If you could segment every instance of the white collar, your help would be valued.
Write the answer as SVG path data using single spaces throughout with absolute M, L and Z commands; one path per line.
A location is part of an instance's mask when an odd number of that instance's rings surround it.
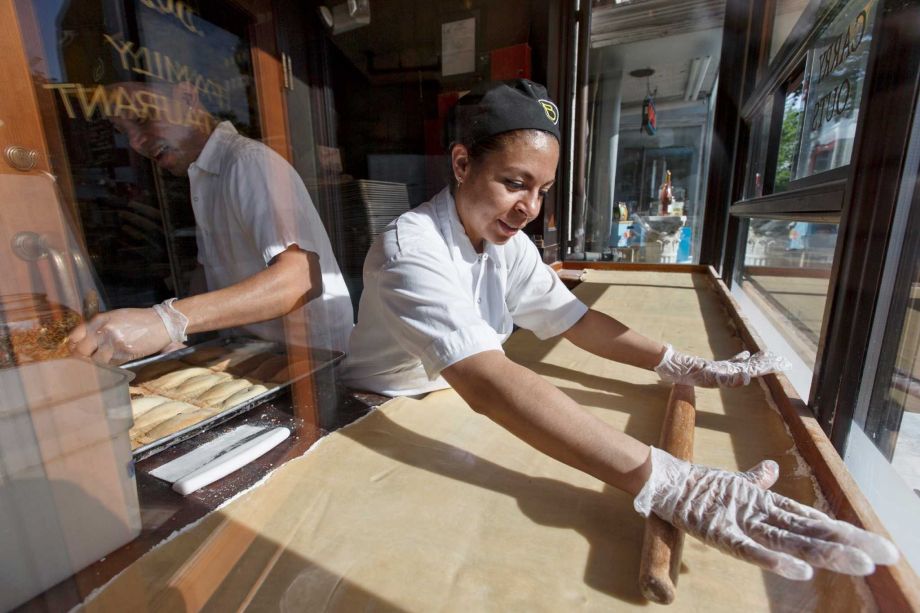
M 220 143 L 229 136 L 239 134 L 230 121 L 223 121 L 217 125 L 209 137 L 198 158 L 192 163 L 198 168 L 204 171 L 215 175 L 219 174 L 222 166 L 225 150 L 219 147 Z
M 471 265 L 484 254 L 496 264 L 503 260 L 501 247 L 483 239 L 483 254 L 477 253 L 465 230 L 456 208 L 456 201 L 447 186 L 432 199 L 435 205 L 438 216 L 442 234 L 447 242 L 453 259 L 457 261 L 464 261 Z

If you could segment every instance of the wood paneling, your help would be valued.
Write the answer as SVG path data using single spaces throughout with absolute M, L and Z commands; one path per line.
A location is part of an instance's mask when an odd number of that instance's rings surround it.
M 7 146 L 15 145 L 36 151 L 39 156 L 34 170 L 50 172 L 47 147 L 41 123 L 39 106 L 34 90 L 25 49 L 13 0 L 0 0 L 0 56 L 3 60 L 0 64 L 0 111 L 0 155 Z M 4 159 L 0 164 L 0 174 L 23 174 L 11 167 Z
M 251 27 L 252 54 L 253 66 L 262 131 L 262 141 L 290 162 L 292 160 L 287 122 L 286 100 L 283 94 L 283 68 L 275 37 L 274 17 L 270 0 L 250 0 L 243 5 L 252 14 L 254 21 Z

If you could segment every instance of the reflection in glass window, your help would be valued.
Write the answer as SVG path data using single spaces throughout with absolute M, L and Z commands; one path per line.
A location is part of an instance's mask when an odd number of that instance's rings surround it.
M 778 152 L 776 172 L 774 180 L 774 192 L 786 191 L 791 180 L 795 178 L 794 171 L 802 127 L 802 118 L 804 111 L 804 89 L 801 77 L 792 83 L 798 83 L 792 91 L 787 92 L 784 102 L 783 118 Z
M 896 470 L 916 494 L 920 497 L 920 264 L 915 267 L 892 370 L 885 381 L 876 391 L 876 396 L 870 404 L 865 428 L 877 445 L 888 458 Z
M 849 164 L 854 142 L 859 108 L 867 66 L 877 0 L 855 0 L 842 5 L 842 9 L 822 32 L 808 53 L 806 63 L 806 106 L 800 150 L 797 162 L 796 177 L 801 178 Z
M 583 237 L 584 251 L 567 255 L 569 259 L 605 260 L 614 262 L 691 263 L 697 259 L 702 222 L 721 48 L 725 2 L 676 3 L 662 15 L 640 16 L 630 4 L 611 3 L 595 6 L 592 37 L 591 79 L 597 90 L 592 99 L 584 226 L 573 220 L 573 246 Z M 650 100 L 654 102 L 655 129 L 642 128 Z
M 103 302 L 108 308 L 148 306 L 172 296 L 184 297 L 194 292 L 197 262 L 196 229 L 187 180 L 160 171 L 132 151 L 126 136 L 114 130 L 111 119 L 120 112 L 135 110 L 144 117 L 171 117 L 175 124 L 195 125 L 210 131 L 216 122 L 228 120 L 244 135 L 259 138 L 260 128 L 249 36 L 250 18 L 234 7 L 211 0 L 190 5 L 136 0 L 120 11 L 116 3 L 42 1 L 37 16 L 44 49 L 44 73 L 35 72 L 36 85 L 48 93 L 55 103 L 67 163 L 55 159 L 57 174 L 71 173 L 80 223 L 92 267 L 101 281 Z M 163 94 L 182 83 L 191 83 L 202 111 L 182 117 Z M 129 85 L 140 82 L 147 83 L 158 92 L 136 98 Z
M 837 236 L 837 225 L 804 221 L 751 219 L 749 225 L 739 283 L 740 288 L 779 333 L 806 366 L 813 369 L 820 334 Z
M 789 35 L 796 23 L 811 0 L 779 0 L 775 6 L 773 33 L 770 46 L 770 61 L 774 58 L 779 50 L 786 41 Z
M 881 314 L 885 327 L 879 359 L 868 361 L 865 367 L 868 374 L 863 381 L 869 393 L 860 398 L 847 439 L 844 457 L 848 467 L 910 564 L 920 570 L 920 534 L 917 530 L 917 519 L 920 515 L 920 264 L 915 256 L 916 235 L 907 234 L 915 246 L 905 246 L 891 307 Z

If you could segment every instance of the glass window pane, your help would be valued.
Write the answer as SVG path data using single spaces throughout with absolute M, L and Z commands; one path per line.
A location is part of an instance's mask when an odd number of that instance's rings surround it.
M 916 265 L 910 284 L 908 302 L 904 314 L 893 365 L 890 373 L 883 373 L 887 380 L 877 389 L 876 396 L 870 404 L 865 426 L 866 431 L 889 458 L 894 467 L 915 493 L 920 497 L 920 265 Z
M 0 2 L 6 33 L 0 42 L 8 68 L 0 79 L 0 135 L 13 139 L 21 169 L 0 171 L 0 245 L 8 246 L 0 259 L 0 414 L 0 541 L 8 558 L 30 562 L 15 569 L 42 579 L 40 586 L 14 574 L 15 591 L 0 589 L 0 611 L 10 609 L 131 539 L 142 517 L 147 530 L 192 520 L 236 490 L 228 481 L 206 495 L 210 502 L 173 516 L 167 507 L 137 509 L 136 483 L 146 488 L 141 504 L 180 497 L 149 475 L 162 449 L 176 456 L 236 425 L 287 426 L 293 431 L 274 457 L 297 455 L 317 436 L 361 415 L 381 397 L 347 394 L 334 367 L 346 350 L 368 248 L 392 219 L 445 189 L 450 173 L 443 139 L 451 108 L 461 94 L 482 81 L 525 77 L 549 86 L 550 96 L 562 106 L 569 59 L 557 38 L 564 14 L 559 3 L 379 3 L 366 0 L 317 3 L 292 0 L 36 0 Z M 111 320 L 124 307 L 122 321 L 143 317 L 142 326 L 111 325 L 131 346 L 131 355 L 116 357 L 136 378 L 86 360 L 68 359 L 67 334 L 81 322 Z M 86 504 L 55 504 L 38 475 L 47 449 L 59 449 L 58 435 L 71 436 L 81 449 L 47 487 L 69 489 Z M 548 260 L 559 257 L 556 200 L 562 190 L 554 187 L 526 231 Z M 90 569 L 48 601 L 69 609 L 126 557 L 112 556 L 102 569 Z M 173 308 L 193 321 L 185 348 L 172 343 L 152 306 L 178 296 Z M 33 424 L 29 409 L 61 403 L 61 422 Z M 38 557 L 15 547 L 30 533 L 43 534 Z M 701 72 L 700 86 L 708 93 L 716 71 L 714 63 Z M 83 430 L 102 435 L 91 454 Z M 124 517 L 109 518 L 94 509 L 123 510 Z M 89 548 L 75 556 L 70 537 Z M 63 403 L 87 391 L 78 408 Z M 559 121 L 558 110 L 546 105 L 547 119 Z M 94 514 L 93 526 L 80 526 L 80 518 Z M 265 291 L 267 278 L 283 289 Z
M 792 82 L 790 88 L 785 97 L 781 130 L 773 192 L 781 192 L 787 190 L 791 180 L 795 179 L 796 158 L 802 131 L 802 122 L 804 111 L 804 88 L 801 76 Z
M 722 7 L 714 7 L 704 20 L 714 27 L 694 33 L 691 40 L 686 33 L 687 24 L 700 17 L 689 7 L 672 10 L 667 18 L 677 33 L 671 34 L 666 26 L 650 17 L 649 24 L 636 23 L 635 32 L 616 43 L 600 46 L 590 64 L 597 94 L 592 99 L 587 185 L 587 201 L 584 228 L 573 228 L 574 233 L 584 232 L 585 253 L 566 257 L 628 262 L 663 263 L 691 263 L 696 261 L 697 241 L 701 231 L 721 47 Z M 651 129 L 642 122 L 649 99 L 654 100 L 656 124 Z M 610 24 L 618 9 L 605 10 Z
M 749 221 L 743 260 L 738 279 L 738 287 L 788 345 L 802 364 L 810 370 L 814 367 L 829 284 L 830 275 L 837 235 L 837 226 L 833 224 L 771 219 L 753 219 Z
M 892 460 L 894 467 L 904 478 L 912 489 L 920 496 L 920 275 L 916 274 L 911 289 L 911 298 L 897 354 L 895 369 L 893 373 L 885 402 L 888 406 L 886 412 L 892 415 L 900 414 L 900 422 L 897 431 L 892 433 L 896 438 Z M 895 426 L 898 420 L 892 419 L 889 423 Z
M 860 102 L 868 59 L 877 0 L 856 0 L 841 5 L 841 10 L 822 32 L 807 55 L 806 64 L 805 103 L 806 107 L 801 145 L 797 165 L 796 177 L 801 178 L 849 164 L 854 141 Z
M 916 528 L 920 510 L 920 262 L 910 262 L 905 275 L 898 279 L 903 285 L 895 290 L 896 306 L 884 315 L 887 328 L 880 357 L 873 375 L 864 378 L 864 385 L 870 388 L 867 401 L 861 400 L 847 439 L 844 458 L 857 483 L 862 487 L 879 516 L 914 569 L 920 569 L 920 535 Z M 873 368 L 875 364 L 867 364 L 867 369 Z

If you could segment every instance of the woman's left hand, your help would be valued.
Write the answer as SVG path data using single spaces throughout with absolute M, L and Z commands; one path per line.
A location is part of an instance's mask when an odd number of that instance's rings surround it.
M 739 473 L 715 469 L 683 461 L 659 449 L 651 448 L 651 474 L 634 501 L 635 509 L 646 518 L 652 512 L 680 529 L 725 552 L 792 580 L 810 580 L 813 576 L 813 567 L 859 576 L 871 575 L 877 564 L 892 565 L 900 558 L 897 548 L 884 537 L 863 530 L 851 524 L 831 518 L 817 510 L 770 491 L 779 476 L 779 467 L 774 461 L 764 461 L 748 472 Z
M 770 352 L 759 352 L 753 355 L 745 351 L 728 360 L 714 361 L 682 353 L 673 349 L 670 345 L 666 345 L 666 352 L 655 370 L 664 382 L 705 387 L 735 387 L 749 384 L 752 377 L 788 370 L 792 366 L 786 358 Z

